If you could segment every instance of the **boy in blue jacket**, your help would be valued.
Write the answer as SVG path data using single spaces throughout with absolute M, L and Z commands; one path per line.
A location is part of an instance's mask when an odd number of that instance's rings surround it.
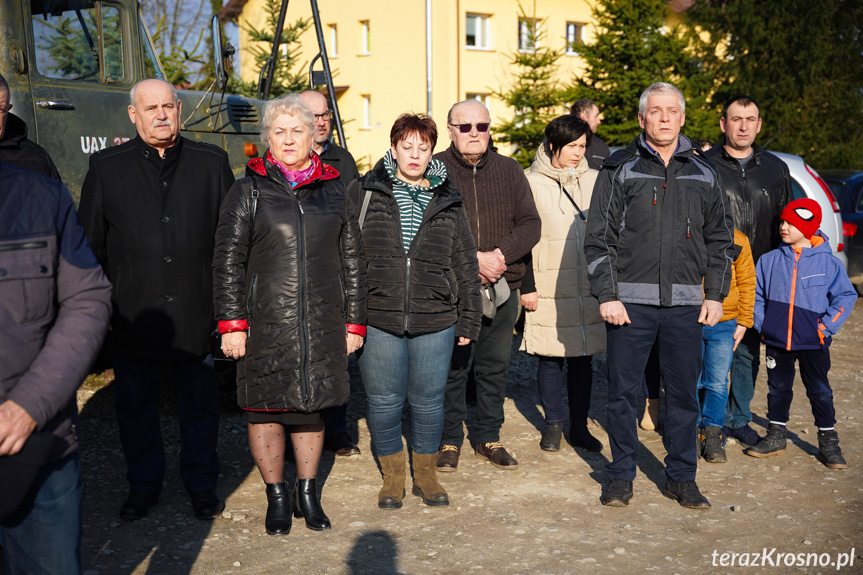
M 754 326 L 761 334 L 766 345 L 766 364 L 768 372 L 768 418 L 770 422 L 767 435 L 757 444 L 743 452 L 754 457 L 768 457 L 786 453 L 786 426 L 793 395 L 792 386 L 795 374 L 795 361 L 799 362 L 801 375 L 818 429 L 819 458 L 830 469 L 842 469 L 847 467 L 839 447 L 832 393 L 827 376 L 830 366 L 829 347 L 831 340 L 849 315 L 858 297 L 841 262 L 833 255 L 826 236 L 820 231 L 821 211 L 817 202 L 807 197 L 789 203 L 781 213 L 780 234 L 784 245 L 762 256 L 757 263 Z

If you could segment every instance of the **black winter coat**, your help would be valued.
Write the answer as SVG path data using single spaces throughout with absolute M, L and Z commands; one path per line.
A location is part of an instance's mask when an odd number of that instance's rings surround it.
M 597 180 L 591 200 L 584 251 L 587 260 L 591 293 L 603 303 L 619 300 L 625 303 L 659 306 L 701 305 L 704 299 L 722 302 L 729 292 L 733 254 L 733 225 L 728 208 L 728 201 L 709 162 L 695 153 L 688 138 L 680 134 L 678 147 L 667 167 L 657 152 L 647 146 L 643 132 L 627 147 L 614 153 L 605 162 Z
M 366 269 L 358 223 L 346 200 L 344 186 L 338 179 L 338 173 L 315 157 L 316 169 L 312 177 L 292 190 L 281 171 L 269 161 L 258 158 L 250 160 L 245 177 L 235 183 L 221 208 L 214 262 L 214 296 L 217 321 L 248 320 L 249 330 L 245 357 L 239 362 L 237 371 L 238 403 L 242 409 L 266 411 L 294 411 L 311 412 L 347 403 L 349 390 L 346 324 L 365 325 Z M 250 239 L 250 218 L 253 188 L 259 195 Z
M 7 119 L 7 125 L 3 132 L 3 136 L 0 140 L 0 162 L 6 162 L 47 176 L 57 180 L 61 179 L 58 170 L 45 149 L 27 138 L 27 126 L 25 122 L 15 115 L 10 113 Z
M 743 232 L 749 240 L 754 262 L 767 252 L 778 247 L 781 243 L 779 232 L 779 218 L 783 209 L 792 198 L 791 179 L 787 165 L 777 157 L 753 145 L 753 156 L 741 167 L 740 162 L 727 153 L 723 142 L 707 151 L 704 155 L 712 162 L 718 173 L 721 186 L 729 200 L 731 214 L 736 228 Z
M 406 254 L 403 246 L 400 215 L 391 180 L 381 159 L 374 168 L 349 186 L 348 194 L 359 212 L 366 190 L 371 194 L 362 230 L 365 252 L 369 267 L 368 325 L 395 335 L 419 335 L 439 332 L 457 323 L 455 338 L 462 336 L 476 341 L 480 331 L 482 314 L 479 272 L 475 245 L 461 197 L 449 177 L 436 189 L 426 209 L 419 229 Z
M 108 339 L 115 354 L 128 358 L 181 360 L 198 358 L 210 352 L 214 327 L 212 301 L 212 268 L 214 237 L 221 203 L 234 181 L 227 154 L 218 147 L 180 137 L 175 145 L 167 149 L 163 160 L 157 151 L 137 137 L 127 143 L 100 151 L 90 158 L 90 166 L 82 188 L 79 214 L 91 246 L 113 286 L 114 313 Z

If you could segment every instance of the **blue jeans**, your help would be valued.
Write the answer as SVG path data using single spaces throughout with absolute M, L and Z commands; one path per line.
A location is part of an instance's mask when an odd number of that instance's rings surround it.
M 63 459 L 48 465 L 41 470 L 35 481 L 32 507 L 22 520 L 12 519 L 10 524 L 0 527 L 0 544 L 5 554 L 6 570 L 9 575 L 77 575 L 81 573 L 81 503 L 82 487 L 79 455 L 77 451 Z
M 455 325 L 442 331 L 418 336 L 396 336 L 369 326 L 365 342 L 358 355 L 358 361 L 366 392 L 368 407 L 367 420 L 376 454 L 380 457 L 394 454 L 403 450 L 402 433 L 402 411 L 406 401 L 411 407 L 411 430 L 410 447 L 417 454 L 429 454 L 438 452 L 443 428 L 444 408 L 444 395 L 455 336 Z
M 166 467 L 166 463 L 160 427 L 159 401 L 160 373 L 163 364 L 159 361 L 114 357 L 115 383 L 115 400 L 120 438 L 127 466 L 126 476 L 131 489 L 161 493 Z M 219 471 L 219 463 L 216 452 L 219 422 L 216 385 L 212 356 L 208 355 L 199 359 L 167 362 L 172 374 L 177 396 L 181 444 L 180 471 L 184 486 L 189 494 L 215 489 Z
M 753 328 L 749 328 L 746 332 L 734 355 L 732 366 L 729 392 L 725 418 L 725 425 L 730 428 L 742 427 L 752 421 L 750 406 L 759 369 L 760 357 L 761 335 Z
M 699 426 L 724 426 L 725 412 L 728 396 L 728 377 L 734 355 L 733 351 L 734 343 L 733 336 L 737 326 L 737 319 L 732 319 L 717 323 L 714 327 L 704 326 L 702 330 L 702 344 L 703 366 L 701 375 L 698 382 L 700 413 Z

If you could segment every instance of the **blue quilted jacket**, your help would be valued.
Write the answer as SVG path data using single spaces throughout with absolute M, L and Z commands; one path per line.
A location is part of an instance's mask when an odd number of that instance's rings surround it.
M 786 243 L 759 258 L 756 268 L 757 276 L 754 327 L 761 332 L 764 343 L 769 346 L 790 350 L 801 350 L 826 348 L 847 318 L 856 302 L 857 295 L 840 260 L 833 256 L 827 237 L 819 230 L 812 238 L 813 248 L 794 248 Z

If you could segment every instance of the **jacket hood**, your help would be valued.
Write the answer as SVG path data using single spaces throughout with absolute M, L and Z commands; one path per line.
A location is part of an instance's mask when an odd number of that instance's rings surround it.
M 538 148 L 533 162 L 530 167 L 530 171 L 542 174 L 558 182 L 562 182 L 565 184 L 572 178 L 577 178 L 587 172 L 589 168 L 586 156 L 583 156 L 577 166 L 573 168 L 556 168 L 552 165 L 551 160 L 546 149 L 546 143 L 541 143 Z
M 374 167 L 361 177 L 361 188 L 378 190 L 392 195 L 393 185 L 393 181 L 387 169 L 386 155 L 376 163 Z M 444 198 L 449 198 L 458 200 L 462 200 L 447 173 L 444 164 L 438 160 L 432 159 L 426 171 L 427 175 L 433 167 L 432 162 L 436 163 L 434 168 L 435 172 L 442 180 L 440 184 L 434 188 L 434 192 Z
M 801 258 L 807 257 L 819 254 L 832 254 L 832 249 L 830 245 L 828 236 L 819 229 L 815 233 L 811 238 L 812 248 L 805 248 L 801 250 Z M 795 249 L 789 244 L 783 242 L 779 248 L 784 256 L 793 260 L 795 257 Z
M 0 146 L 17 146 L 27 137 L 27 124 L 19 117 L 9 112 L 7 119 L 7 123 L 3 132 L 3 136 L 0 140 Z

